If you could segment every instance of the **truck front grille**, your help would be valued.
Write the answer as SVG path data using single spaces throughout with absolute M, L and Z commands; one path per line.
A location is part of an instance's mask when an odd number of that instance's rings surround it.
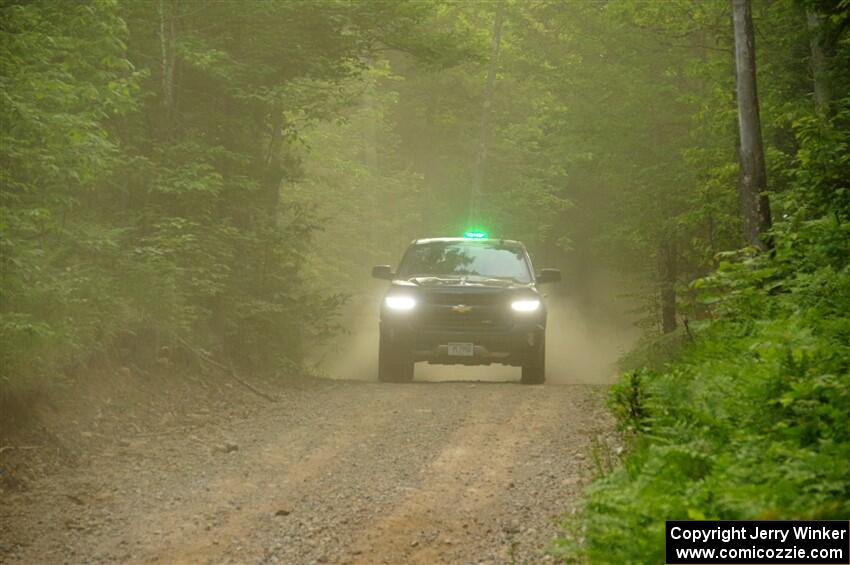
M 505 305 L 475 305 L 463 304 L 464 308 L 453 308 L 459 304 L 445 305 L 432 304 L 425 306 L 418 314 L 414 324 L 417 329 L 433 331 L 503 331 L 509 329 L 511 321 Z

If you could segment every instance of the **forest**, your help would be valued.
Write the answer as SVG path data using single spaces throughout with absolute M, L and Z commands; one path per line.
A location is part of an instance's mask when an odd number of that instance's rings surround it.
M 226 367 L 279 380 L 310 371 L 310 353 L 351 330 L 349 316 L 367 302 L 370 266 L 394 260 L 413 237 L 459 235 L 472 226 L 525 242 L 538 261 L 563 268 L 565 285 L 591 318 L 607 304 L 591 297 L 596 273 L 613 273 L 623 281 L 643 338 L 620 362 L 621 375 L 607 398 L 625 448 L 620 454 L 603 448 L 582 508 L 550 550 L 564 560 L 597 563 L 662 563 L 665 519 L 843 519 L 850 516 L 850 27 L 850 0 L 406 0 L 227 1 L 175 0 L 4 0 L 0 5 L 0 191 L 0 407 L 34 387 L 62 387 L 95 365 L 181 373 L 198 351 Z

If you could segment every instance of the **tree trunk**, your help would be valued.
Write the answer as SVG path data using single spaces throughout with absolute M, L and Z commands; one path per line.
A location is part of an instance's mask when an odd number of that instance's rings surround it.
M 273 229 L 277 227 L 277 218 L 280 199 L 280 188 L 284 175 L 284 169 L 281 157 L 281 152 L 283 145 L 283 136 L 284 120 L 283 109 L 280 103 L 274 103 L 270 110 L 271 114 L 269 122 L 270 130 L 270 136 L 263 163 L 263 185 L 267 202 L 266 208 L 268 221 L 267 226 Z
M 737 106 L 738 104 L 739 158 L 739 195 L 745 238 L 748 244 L 761 250 L 767 250 L 769 246 L 766 235 L 771 225 L 771 217 L 767 189 L 767 180 L 760 121 L 756 79 L 754 33 L 750 0 L 731 0 L 734 32 Z
M 172 2 L 165 0 L 159 0 L 159 35 L 161 62 L 161 71 L 163 115 L 163 123 L 162 130 L 166 138 L 170 138 L 173 127 L 174 109 L 174 70 L 176 59 L 176 34 L 174 12 L 174 6 Z
M 674 242 L 666 241 L 661 243 L 659 250 L 659 266 L 661 283 L 660 288 L 661 315 L 662 329 L 663 333 L 669 333 L 674 331 L 677 326 L 676 315 L 677 311 L 675 286 L 677 278 L 678 272 L 677 250 Z
M 488 146 L 490 130 L 490 120 L 495 82 L 499 61 L 503 20 L 503 2 L 499 1 L 496 8 L 491 39 L 491 49 L 488 72 L 485 87 L 478 136 L 478 152 L 470 202 L 470 212 L 472 222 L 479 221 L 479 213 L 482 187 L 484 180 L 486 164 L 488 153 Z
M 831 99 L 830 84 L 829 84 L 827 56 L 821 44 L 820 33 L 823 23 L 823 16 L 810 7 L 806 11 L 809 34 L 810 52 L 811 56 L 810 63 L 813 81 L 814 99 L 817 110 L 824 115 L 828 115 Z

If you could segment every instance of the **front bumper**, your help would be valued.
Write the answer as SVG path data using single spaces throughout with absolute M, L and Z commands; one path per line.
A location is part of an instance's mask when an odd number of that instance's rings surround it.
M 533 362 L 543 344 L 545 337 L 545 325 L 541 323 L 518 324 L 504 330 L 496 331 L 477 331 L 467 330 L 459 331 L 419 329 L 410 324 L 388 322 L 384 319 L 381 323 L 381 331 L 386 343 L 394 349 L 409 352 L 415 361 L 424 361 L 433 364 L 489 365 L 495 363 L 517 366 Z M 450 356 L 448 352 L 449 343 L 473 343 L 475 353 L 471 356 Z

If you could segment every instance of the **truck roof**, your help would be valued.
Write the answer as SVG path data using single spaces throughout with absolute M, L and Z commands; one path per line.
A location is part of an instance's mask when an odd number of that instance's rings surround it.
M 505 243 L 523 245 L 520 241 L 500 238 L 475 238 L 453 237 L 435 237 L 433 238 L 426 238 L 416 239 L 411 242 L 411 244 L 420 244 L 440 242 L 478 242 L 497 241 Z

